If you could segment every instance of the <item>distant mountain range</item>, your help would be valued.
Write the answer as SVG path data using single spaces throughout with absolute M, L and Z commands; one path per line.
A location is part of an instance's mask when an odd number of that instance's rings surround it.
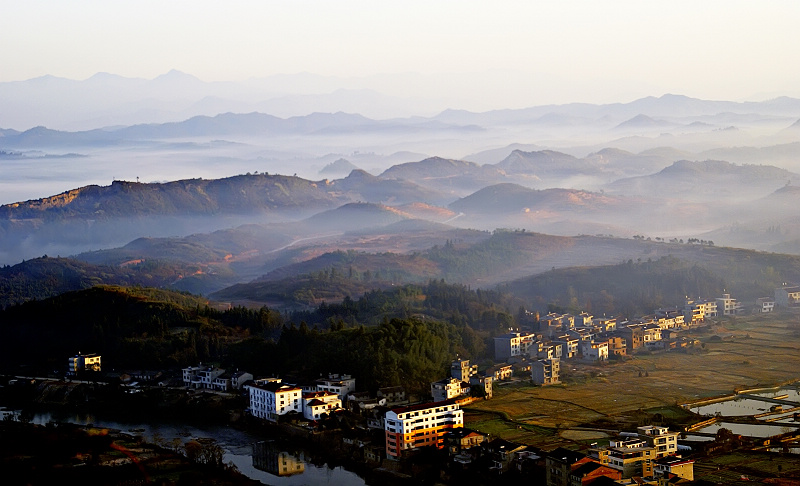
M 247 113 L 257 111 L 281 117 L 301 116 L 316 112 L 339 112 L 360 113 L 372 118 L 388 119 L 430 113 L 433 106 L 442 106 L 440 102 L 410 97 L 395 89 L 398 84 L 420 82 L 419 76 L 411 74 L 367 79 L 341 79 L 304 73 L 232 82 L 205 82 L 188 74 L 174 70 L 152 79 L 129 78 L 107 73 L 99 73 L 83 81 L 47 76 L 21 81 L 0 83 L 0 127 L 24 129 L 38 124 L 72 131 L 113 126 L 173 122 L 201 115 L 209 116 L 229 112 Z M 703 100 L 669 94 L 659 97 L 647 97 L 630 102 L 599 105 L 580 103 L 541 106 L 518 110 L 497 110 L 475 113 L 454 109 L 445 111 L 433 119 L 449 124 L 470 119 L 469 124 L 495 124 L 500 120 L 514 124 L 585 125 L 587 121 L 609 117 L 613 126 L 641 114 L 655 118 L 686 117 L 725 113 L 757 113 L 780 116 L 798 116 L 799 100 L 784 97 L 762 102 L 736 102 Z M 441 84 L 445 92 L 447 84 L 439 80 L 431 85 Z M 457 108 L 458 102 L 453 100 L 450 108 Z M 438 99 L 449 99 L 444 93 Z

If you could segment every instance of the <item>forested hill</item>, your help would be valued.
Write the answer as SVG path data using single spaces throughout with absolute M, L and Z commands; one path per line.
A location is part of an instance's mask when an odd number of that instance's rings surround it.
M 9 307 L 0 312 L 0 328 L 4 337 L 0 342 L 3 364 L 7 370 L 23 362 L 35 367 L 50 366 L 55 370 L 63 370 L 66 358 L 81 351 L 100 353 L 110 367 L 154 369 L 185 365 L 219 356 L 226 342 L 246 332 L 261 332 L 268 328 L 280 328 L 280 316 L 269 313 L 265 316 L 256 311 L 246 313 L 246 319 L 238 318 L 235 311 L 220 313 L 209 309 L 207 300 L 191 295 L 150 288 L 102 286 L 89 289 L 65 293 L 56 297 Z
M 175 265 L 157 261 L 133 263 L 125 266 L 96 265 L 73 259 L 43 256 L 14 265 L 0 268 L 0 308 L 34 299 L 43 299 L 55 296 L 65 292 L 86 289 L 99 284 L 130 286 L 138 285 L 156 287 L 166 286 L 175 279 L 180 270 Z
M 20 365 L 39 372 L 63 369 L 66 358 L 80 351 L 102 354 L 105 367 L 117 369 L 171 369 L 201 362 L 218 362 L 225 367 L 245 369 L 261 376 L 269 374 L 309 380 L 331 370 L 330 363 L 337 363 L 336 372 L 358 373 L 361 386 L 372 389 L 379 386 L 402 385 L 418 392 L 426 392 L 430 382 L 440 378 L 455 355 L 481 360 L 486 357 L 487 341 L 515 324 L 513 315 L 505 308 L 516 304 L 497 293 L 472 290 L 432 280 L 427 286 L 406 286 L 383 292 L 371 292 L 357 300 L 346 299 L 342 304 L 320 306 L 316 311 L 285 316 L 265 308 L 252 310 L 239 307 L 220 312 L 207 307 L 206 301 L 190 295 L 152 289 L 100 286 L 40 301 L 32 301 L 0 311 L 2 369 L 18 370 Z
M 800 282 L 800 257 L 732 248 L 696 247 L 694 256 L 688 253 L 664 256 L 657 259 L 644 261 L 640 258 L 615 265 L 554 269 L 544 273 L 512 281 L 500 286 L 500 290 L 512 294 L 534 308 L 543 310 L 550 306 L 569 312 L 587 311 L 594 314 L 621 315 L 632 317 L 648 314 L 661 307 L 681 306 L 686 298 L 717 298 L 725 291 L 744 303 L 754 303 L 757 298 L 774 296 L 774 290 L 788 282 Z

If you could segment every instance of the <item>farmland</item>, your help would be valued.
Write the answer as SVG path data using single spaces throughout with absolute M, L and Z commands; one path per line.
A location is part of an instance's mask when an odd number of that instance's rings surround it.
M 572 428 L 592 425 L 614 429 L 625 429 L 659 412 L 667 420 L 682 422 L 691 420 L 690 414 L 681 410 L 677 405 L 705 398 L 729 394 L 738 389 L 771 386 L 800 379 L 800 317 L 796 314 L 778 314 L 720 319 L 690 333 L 690 337 L 699 340 L 695 346 L 679 350 L 636 354 L 623 360 L 613 360 L 599 365 L 562 361 L 562 384 L 548 387 L 537 387 L 524 380 L 504 386 L 496 386 L 494 399 L 473 404 L 467 409 L 466 426 L 497 434 L 506 438 L 536 445 L 562 441 L 602 439 L 604 433 L 596 431 L 579 431 Z

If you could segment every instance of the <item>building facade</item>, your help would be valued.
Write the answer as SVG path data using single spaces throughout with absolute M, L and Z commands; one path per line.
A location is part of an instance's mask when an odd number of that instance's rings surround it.
M 780 307 L 795 307 L 800 306 L 800 286 L 785 286 L 775 290 L 774 294 L 775 306 Z
M 431 393 L 434 402 L 441 402 L 463 396 L 468 395 L 470 389 L 469 384 L 454 378 L 446 378 L 431 384 Z
M 494 338 L 495 352 L 495 361 L 503 361 L 513 356 L 523 356 L 528 354 L 528 349 L 533 342 L 535 336 L 530 333 L 511 332 Z
M 444 437 L 446 433 L 454 429 L 463 427 L 463 412 L 458 405 L 452 401 L 430 403 L 392 409 L 385 414 L 385 425 L 386 453 L 388 458 L 397 459 L 420 447 L 432 447 L 442 448 L 444 444 Z
M 271 421 L 276 422 L 280 416 L 284 415 L 290 412 L 295 412 L 302 413 L 302 389 L 296 386 L 284 384 L 279 381 L 258 380 L 246 387 L 249 393 L 250 405 L 250 413 L 255 417 Z
M 531 377 L 534 384 L 541 385 L 548 385 L 560 383 L 560 360 L 556 358 L 536 361 L 531 364 Z
M 656 449 L 656 457 L 662 457 L 677 453 L 677 441 L 679 434 L 678 432 L 669 432 L 668 427 L 650 426 L 637 427 L 637 432 L 640 438 L 646 441 L 649 446 Z
M 92 372 L 97 372 L 101 371 L 101 356 L 97 354 L 80 354 L 79 354 L 69 358 L 68 369 L 68 374 L 74 376 L 83 372 L 89 371 Z
M 329 391 L 337 394 L 342 402 L 346 402 L 348 394 L 355 391 L 355 379 L 349 375 L 329 374 L 328 378 L 323 378 L 316 380 L 316 391 Z
M 302 409 L 304 418 L 312 421 L 319 420 L 327 414 L 342 408 L 342 403 L 338 395 L 332 392 L 318 391 L 320 392 L 306 392 L 302 394 Z

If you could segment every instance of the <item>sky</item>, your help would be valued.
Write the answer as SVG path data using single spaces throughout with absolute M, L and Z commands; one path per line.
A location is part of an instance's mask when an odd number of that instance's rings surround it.
M 437 2 L 410 0 L 399 2 L 309 0 L 305 1 L 100 1 L 0 0 L 0 81 L 17 81 L 48 75 L 81 80 L 100 72 L 150 79 L 176 68 L 206 81 L 238 80 L 304 72 L 345 78 L 404 73 L 417 73 L 461 80 L 451 88 L 490 98 L 503 90 L 505 105 L 519 92 L 525 103 L 543 103 L 628 101 L 642 96 L 675 93 L 706 99 L 759 100 L 781 95 L 800 96 L 800 1 L 571 1 L 567 2 L 517 1 L 491 2 L 466 0 Z M 424 94 L 425 86 L 395 87 Z

